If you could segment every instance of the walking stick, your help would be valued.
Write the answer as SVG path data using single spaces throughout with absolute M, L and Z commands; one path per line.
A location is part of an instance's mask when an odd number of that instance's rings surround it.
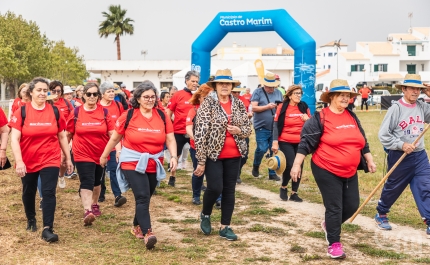
M 350 219 L 350 223 L 352 223 L 355 218 L 368 202 L 380 187 L 381 185 L 385 183 L 385 182 L 392 173 L 401 162 L 406 157 L 407 153 L 404 153 L 393 166 L 389 171 L 383 178 L 369 195 L 364 202 L 358 209 Z M 422 133 L 416 138 L 412 144 L 415 145 L 422 137 L 430 127 L 430 124 L 427 124 Z

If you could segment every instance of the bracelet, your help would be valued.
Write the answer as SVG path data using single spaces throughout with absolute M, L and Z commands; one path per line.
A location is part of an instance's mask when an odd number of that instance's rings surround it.
M 171 160 L 172 158 L 177 160 L 178 162 L 178 157 L 174 156 L 171 156 Z

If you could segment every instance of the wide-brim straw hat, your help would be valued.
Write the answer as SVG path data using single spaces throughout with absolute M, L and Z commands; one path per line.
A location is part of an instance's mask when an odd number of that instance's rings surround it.
M 236 87 L 234 88 L 233 88 L 232 92 L 244 92 L 245 90 L 245 88 L 242 88 Z
M 59 96 L 56 94 L 52 94 L 48 95 L 46 99 L 48 100 L 52 100 L 57 98 Z
M 237 80 L 233 80 L 231 70 L 229 69 L 225 69 L 223 70 L 217 70 L 214 80 L 210 81 L 207 82 L 207 84 L 211 86 L 215 89 L 216 89 L 216 83 L 219 82 L 229 83 L 233 83 L 233 87 L 239 86 L 241 83 L 241 82 Z
M 406 75 L 402 84 L 396 84 L 395 87 L 399 89 L 403 88 L 401 87 L 404 86 L 414 87 L 421 88 L 426 88 L 428 87 L 424 86 L 421 80 L 421 76 L 417 74 L 406 74 Z
M 278 176 L 282 176 L 282 175 L 286 168 L 287 162 L 286 164 L 286 159 L 284 154 L 282 151 L 278 150 L 276 154 L 275 154 L 267 160 L 267 164 L 268 168 L 275 171 Z
M 264 86 L 273 87 L 278 87 L 280 83 L 280 80 L 276 80 L 276 75 L 274 74 L 275 73 L 267 72 L 264 77 L 262 81 L 262 83 Z
M 346 92 L 351 94 L 351 98 L 356 96 L 360 94 L 359 93 L 353 92 L 349 85 L 347 81 L 342 79 L 335 79 L 330 83 L 330 87 L 328 91 L 321 94 L 320 98 L 321 100 L 322 101 L 326 103 L 330 103 L 330 94 L 333 93 L 344 93 Z

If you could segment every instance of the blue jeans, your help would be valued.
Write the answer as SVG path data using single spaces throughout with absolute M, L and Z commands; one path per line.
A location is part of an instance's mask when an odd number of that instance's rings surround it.
M 200 198 L 201 194 L 201 188 L 203 184 L 204 179 L 204 175 L 203 175 L 199 177 L 194 175 L 194 172 L 192 175 L 192 182 L 193 198 Z M 195 156 L 196 155 L 196 151 L 194 148 L 190 147 L 190 149 L 189 149 L 193 165 L 193 169 L 195 170 L 197 166 L 198 162 Z
M 255 130 L 256 138 L 256 143 L 257 145 L 254 156 L 254 160 L 253 165 L 256 166 L 260 166 L 262 160 L 268 149 L 270 149 L 270 155 L 272 155 L 272 153 L 271 148 L 273 139 L 272 136 L 272 131 L 264 128 L 260 128 Z M 269 175 L 276 175 L 275 171 L 273 170 L 269 170 Z
M 112 191 L 116 199 L 117 196 L 121 196 L 121 191 L 119 187 L 116 175 L 116 171 L 118 163 L 117 164 L 116 157 L 116 152 L 115 150 L 110 152 L 110 159 L 108 160 L 106 170 L 109 171 L 110 182 Z M 105 176 L 103 173 L 102 182 L 102 191 L 100 195 L 100 197 L 104 197 L 105 191 L 105 185 L 104 185 L 105 181 Z M 104 186 L 104 190 L 103 191 L 103 186 Z

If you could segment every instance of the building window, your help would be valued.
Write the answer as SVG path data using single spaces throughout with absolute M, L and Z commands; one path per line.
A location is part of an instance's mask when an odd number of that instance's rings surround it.
M 424 44 L 421 45 L 422 49 L 422 52 L 424 52 Z
M 331 69 L 331 65 L 328 65 L 328 69 Z
M 424 64 L 421 64 L 422 68 L 421 66 L 422 70 L 420 71 L 424 71 Z
M 407 65 L 407 70 L 408 74 L 416 74 L 416 65 Z
M 408 45 L 407 48 L 408 56 L 416 56 L 416 46 L 414 45 Z
M 332 57 L 333 55 L 333 53 L 329 52 L 328 55 L 328 57 Z
M 160 82 L 160 88 L 166 87 L 170 88 L 169 87 L 173 86 L 173 82 Z
M 358 64 L 354 65 L 351 65 L 351 72 L 363 71 L 364 69 L 364 64 Z
M 323 53 L 323 57 L 325 57 L 325 53 Z
M 388 66 L 388 64 L 375 64 L 374 67 L 374 72 L 387 72 Z
M 325 65 L 323 65 L 323 69 L 325 69 Z
M 143 82 L 144 81 L 133 81 L 133 88 L 135 88 Z

